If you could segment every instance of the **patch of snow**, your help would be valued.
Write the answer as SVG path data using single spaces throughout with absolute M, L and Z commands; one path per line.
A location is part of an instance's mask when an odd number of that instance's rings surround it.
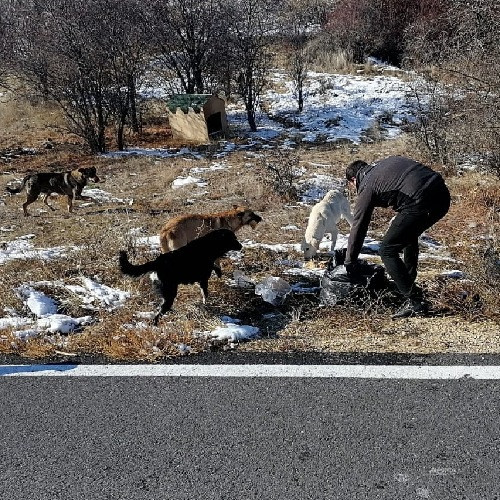
M 8 316 L 0 318 L 0 330 L 11 328 L 18 328 L 26 325 L 32 323 L 32 321 L 30 318 L 15 316 Z
M 446 270 L 441 273 L 441 276 L 448 278 L 457 279 L 465 279 L 466 277 L 465 273 L 463 271 L 457 270 Z
M 344 190 L 345 186 L 345 180 L 335 177 L 323 174 L 313 174 L 311 177 L 305 180 L 299 181 L 299 188 L 302 194 L 301 199 L 302 203 L 309 204 L 314 204 L 321 200 L 329 190 L 336 189 Z
M 148 320 L 153 320 L 156 315 L 157 314 L 153 311 L 147 311 L 143 312 L 137 312 L 136 311 L 135 316 L 141 319 Z
M 425 252 L 421 252 L 419 255 L 419 261 L 428 260 L 446 261 L 455 263 L 458 261 L 448 255 L 447 255 L 436 253 Z
M 195 184 L 199 187 L 205 187 L 209 184 L 208 183 L 199 178 L 188 175 L 187 177 L 180 177 L 176 179 L 172 182 L 172 189 L 179 189 L 186 186 L 191 184 Z
M 5 242 L 0 249 L 0 265 L 10 260 L 21 259 L 35 259 L 46 260 L 60 258 L 66 256 L 68 252 L 77 250 L 78 248 L 74 246 L 68 247 L 61 246 L 48 248 L 35 248 L 33 244 L 29 240 L 35 237 L 33 235 L 25 235 L 11 241 Z
M 154 235 L 156 236 L 140 237 L 135 240 L 137 244 L 151 247 L 151 249 L 156 250 L 160 248 L 160 244 L 159 235 Z
M 214 162 L 208 167 L 195 167 L 190 169 L 190 174 L 200 174 L 217 171 L 229 169 L 230 167 L 225 160 L 220 162 Z
M 27 295 L 26 304 L 32 313 L 39 318 L 47 315 L 56 314 L 58 309 L 55 301 L 51 298 L 42 293 L 27 287 L 22 289 L 21 292 L 23 295 Z
M 419 237 L 419 243 L 429 248 L 429 249 L 433 249 L 435 250 L 440 248 L 441 247 L 441 243 L 427 235 L 428 234 L 424 233 Z
M 193 349 L 189 346 L 183 343 L 181 343 L 177 345 L 178 351 L 181 353 L 179 354 L 185 355 L 189 354 L 192 350 Z
M 89 316 L 75 318 L 62 314 L 58 314 L 56 302 L 51 298 L 42 293 L 35 290 L 30 287 L 22 286 L 20 290 L 21 295 L 26 297 L 25 304 L 36 317 L 36 319 L 15 317 L 8 317 L 0 318 L 0 329 L 11 328 L 18 328 L 29 325 L 32 328 L 16 330 L 12 334 L 19 339 L 27 339 L 37 336 L 42 332 L 66 334 L 78 329 L 82 326 L 90 323 L 93 319 Z
M 278 90 L 269 90 L 263 97 L 271 117 L 280 117 L 295 123 L 297 130 L 294 135 L 302 135 L 302 140 L 311 142 L 320 138 L 324 141 L 329 142 L 344 140 L 354 143 L 360 143 L 366 130 L 376 125 L 383 130 L 395 123 L 402 123 L 413 120 L 413 109 L 406 96 L 411 84 L 396 77 L 381 75 L 369 76 L 371 77 L 308 72 L 304 87 L 304 110 L 298 114 L 294 85 L 283 71 L 275 71 L 273 75 L 275 82 L 282 88 Z M 400 133 L 399 126 L 389 132 L 392 138 Z
M 198 159 L 202 159 L 204 156 L 194 150 L 184 147 L 186 148 L 132 148 L 122 151 L 116 151 L 103 154 L 104 157 L 117 158 L 125 156 L 144 156 L 162 158 L 189 157 Z
M 310 279 L 316 279 L 322 277 L 326 269 L 321 267 L 315 268 L 302 267 L 300 268 L 291 268 L 284 271 L 284 274 L 292 276 L 301 276 Z
M 67 289 L 79 296 L 83 303 L 85 308 L 95 310 L 102 308 L 108 311 L 110 311 L 122 306 L 130 296 L 130 293 L 122 290 L 116 289 L 90 279 L 86 277 L 81 277 L 82 285 L 67 285 Z
M 223 326 L 217 328 L 209 333 L 208 336 L 214 338 L 218 340 L 226 340 L 232 342 L 239 342 L 247 340 L 256 338 L 259 333 L 259 328 L 254 326 L 246 325 L 239 325 L 232 323 L 228 323 Z
M 257 243 L 251 240 L 248 240 L 241 242 L 244 248 L 262 248 L 271 250 L 277 252 L 281 252 L 294 251 L 301 252 L 300 243 L 292 244 L 271 244 Z
M 370 64 L 378 68 L 383 71 L 398 71 L 398 72 L 402 71 L 401 69 L 377 58 L 369 56 L 366 60 Z
M 237 324 L 241 323 L 241 320 L 227 316 L 223 316 L 220 318 L 224 323 Z
M 67 334 L 76 330 L 82 326 L 90 323 L 92 320 L 92 316 L 86 316 L 78 318 L 73 318 L 69 316 L 61 314 L 51 314 L 38 319 L 36 323 L 36 331 L 44 330 L 50 333 L 56 333 Z
M 110 193 L 100 189 L 96 188 L 89 188 L 85 187 L 82 193 L 84 196 L 88 196 L 92 198 L 97 202 L 123 203 L 130 204 L 133 200 L 129 198 L 123 199 L 115 197 Z

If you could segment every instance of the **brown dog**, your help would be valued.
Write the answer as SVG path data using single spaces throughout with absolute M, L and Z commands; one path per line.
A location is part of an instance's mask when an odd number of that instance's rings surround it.
M 242 206 L 234 205 L 232 210 L 210 214 L 189 214 L 176 217 L 168 221 L 160 230 L 160 243 L 162 252 L 166 253 L 180 248 L 192 241 L 209 233 L 212 231 L 220 229 L 228 229 L 234 233 L 246 225 L 255 228 L 262 218 L 246 207 Z M 214 265 L 214 270 L 217 276 L 222 276 L 218 258 Z
M 176 217 L 168 221 L 160 230 L 160 242 L 161 248 L 164 253 L 177 249 L 185 245 L 189 242 L 206 234 L 211 231 L 218 229 L 228 229 L 235 232 L 247 225 L 253 228 L 263 219 L 246 207 L 234 205 L 233 210 L 210 214 L 189 214 Z
M 21 192 L 26 186 L 27 199 L 23 206 L 24 215 L 28 216 L 27 206 L 36 201 L 40 194 L 44 194 L 43 202 L 52 210 L 56 210 L 48 203 L 49 196 L 53 193 L 61 194 L 67 196 L 67 202 L 68 212 L 72 211 L 74 200 L 79 200 L 94 201 L 89 197 L 81 194 L 88 181 L 91 180 L 96 183 L 100 181 L 97 175 L 95 167 L 81 167 L 68 172 L 50 173 L 38 173 L 25 176 L 20 187 L 14 189 L 7 186 L 6 188 L 9 193 L 16 194 Z

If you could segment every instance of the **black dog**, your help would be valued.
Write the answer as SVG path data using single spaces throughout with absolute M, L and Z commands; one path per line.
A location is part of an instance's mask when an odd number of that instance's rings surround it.
M 134 265 L 129 262 L 126 252 L 121 250 L 119 257 L 119 265 L 122 272 L 127 275 L 137 277 L 148 272 L 156 272 L 159 280 L 158 290 L 164 299 L 154 319 L 155 326 L 163 314 L 170 310 L 177 294 L 179 284 L 187 284 L 198 283 L 202 290 L 204 304 L 208 295 L 208 281 L 212 271 L 216 270 L 215 261 L 231 250 L 241 250 L 242 246 L 232 231 L 227 229 L 218 229 L 188 243 L 184 246 L 176 250 L 162 254 L 154 260 L 140 265 Z
M 23 206 L 24 215 L 28 216 L 27 206 L 36 201 L 40 194 L 44 194 L 43 202 L 52 210 L 56 210 L 48 203 L 48 199 L 51 193 L 66 195 L 67 199 L 68 212 L 72 212 L 73 202 L 75 199 L 93 201 L 90 197 L 81 195 L 83 189 L 89 180 L 98 183 L 100 180 L 97 175 L 95 167 L 82 167 L 68 172 L 50 173 L 38 173 L 25 176 L 20 187 L 14 189 L 7 186 L 6 188 L 9 193 L 16 194 L 21 192 L 26 186 L 27 199 Z

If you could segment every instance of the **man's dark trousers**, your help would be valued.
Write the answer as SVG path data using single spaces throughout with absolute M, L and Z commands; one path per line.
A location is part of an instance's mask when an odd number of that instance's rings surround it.
M 432 184 L 428 186 L 420 201 L 414 205 L 398 213 L 392 222 L 380 245 L 379 254 L 388 273 L 395 283 L 401 294 L 408 298 L 418 297 L 421 292 L 414 284 L 417 274 L 419 249 L 418 244 L 418 237 L 439 220 L 447 213 L 450 205 L 450 194 L 442 178 L 438 177 Z M 399 256 L 402 251 L 403 259 Z

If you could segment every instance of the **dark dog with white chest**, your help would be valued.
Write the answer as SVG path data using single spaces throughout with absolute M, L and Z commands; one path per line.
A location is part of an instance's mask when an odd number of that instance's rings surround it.
M 100 182 L 95 167 L 82 167 L 69 171 L 52 173 L 48 172 L 32 174 L 25 176 L 19 188 L 14 188 L 6 187 L 7 191 L 12 194 L 20 193 L 26 187 L 27 198 L 23 206 L 24 215 L 28 217 L 27 207 L 32 203 L 37 200 L 40 194 L 44 194 L 43 202 L 52 210 L 56 210 L 48 203 L 48 198 L 53 193 L 59 194 L 67 196 L 67 202 L 68 212 L 72 211 L 74 200 L 80 200 L 93 201 L 92 197 L 84 196 L 81 194 L 88 181 L 91 180 L 96 183 Z
M 154 260 L 140 265 L 134 265 L 130 263 L 125 251 L 121 251 L 119 255 L 119 265 L 122 272 L 127 275 L 137 277 L 149 272 L 156 272 L 159 281 L 158 286 L 158 291 L 163 298 L 163 302 L 154 319 L 155 326 L 163 314 L 170 310 L 177 294 L 179 284 L 187 284 L 198 283 L 202 291 L 204 304 L 208 295 L 208 280 L 213 270 L 220 276 L 220 271 L 214 263 L 227 252 L 233 250 L 241 250 L 242 246 L 232 231 L 228 229 L 218 229 L 188 243 L 184 246 L 176 250 L 162 254 Z

